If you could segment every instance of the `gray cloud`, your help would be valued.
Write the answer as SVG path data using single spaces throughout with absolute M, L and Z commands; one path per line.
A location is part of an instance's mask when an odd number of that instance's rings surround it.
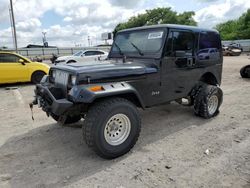
M 217 25 L 218 24 L 229 20 L 238 18 L 244 12 L 249 8 L 250 8 L 250 1 L 248 0 L 236 1 L 238 0 L 226 0 L 226 1 L 222 3 L 212 4 L 196 12 L 196 14 L 194 17 L 197 22 L 198 22 L 199 26 L 205 27 L 207 28 L 211 28 Z
M 112 5 L 117 6 L 128 8 L 133 8 L 137 6 L 138 4 L 142 2 L 142 0 L 109 0 L 109 1 Z
M 206 2 L 207 3 L 219 1 L 220 0 L 198 0 L 196 1 L 202 2 Z
M 1 3 L 0 8 L 0 23 L 4 23 L 9 21 L 9 12 L 8 14 L 9 9 L 8 5 L 10 5 L 7 3 L 10 3 L 6 0 L 0 0 L 0 5 Z

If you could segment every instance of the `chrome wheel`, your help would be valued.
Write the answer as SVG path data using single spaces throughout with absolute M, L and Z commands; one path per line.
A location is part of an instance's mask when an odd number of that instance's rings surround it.
M 122 144 L 128 137 L 130 133 L 131 127 L 131 123 L 129 118 L 124 114 L 116 114 L 109 119 L 105 126 L 104 133 L 105 141 L 106 139 L 107 143 L 113 146 L 116 146 Z
M 219 101 L 217 96 L 215 95 L 213 95 L 209 98 L 208 103 L 208 113 L 211 115 L 213 115 L 216 111 L 218 107 Z

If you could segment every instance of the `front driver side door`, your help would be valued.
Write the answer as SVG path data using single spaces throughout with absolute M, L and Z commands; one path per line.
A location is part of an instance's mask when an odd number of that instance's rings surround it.
M 162 85 L 165 91 L 166 95 L 165 94 L 166 100 L 173 100 L 179 98 L 186 97 L 192 86 L 193 82 L 192 73 L 195 67 L 196 59 L 194 53 L 196 37 L 192 31 L 186 30 L 169 30 L 167 42 L 164 55 L 162 62 L 162 72 L 161 70 L 162 78 Z
M 0 83 L 11 83 L 28 81 L 29 79 L 29 74 L 28 69 L 26 65 L 19 62 L 20 57 L 13 54 L 3 53 L 1 53 L 0 56 Z

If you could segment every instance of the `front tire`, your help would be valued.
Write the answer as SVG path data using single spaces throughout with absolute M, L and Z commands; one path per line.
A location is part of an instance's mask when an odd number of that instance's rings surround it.
M 98 155 L 104 158 L 109 159 L 115 158 L 125 154 L 134 146 L 139 136 L 141 128 L 141 121 L 139 113 L 135 105 L 129 101 L 125 99 L 121 98 L 111 98 L 96 103 L 91 106 L 86 116 L 83 127 L 83 136 L 85 139 L 87 145 L 93 148 Z
M 222 103 L 223 99 L 223 93 L 221 89 L 219 87 L 211 85 L 206 84 L 202 84 L 197 91 L 195 96 L 194 99 L 194 110 L 196 115 L 207 119 L 211 118 L 215 116 L 219 113 L 219 109 Z
M 42 71 L 37 71 L 33 73 L 31 77 L 31 82 L 35 84 L 39 84 L 44 75 L 46 75 L 46 73 Z

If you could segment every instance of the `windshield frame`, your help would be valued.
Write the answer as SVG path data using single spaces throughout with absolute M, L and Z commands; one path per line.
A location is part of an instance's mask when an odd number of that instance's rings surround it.
M 160 58 L 162 54 L 162 50 L 164 49 L 165 42 L 167 35 L 167 31 L 169 30 L 165 27 L 161 27 L 157 28 L 152 28 L 138 29 L 125 31 L 121 31 L 117 33 L 115 37 L 109 54 L 109 58 L 122 58 L 124 54 L 128 59 L 129 57 L 134 58 Z M 116 39 L 118 35 L 126 33 L 130 33 L 141 32 L 143 31 L 154 32 L 159 31 L 163 31 L 162 42 L 160 48 L 156 51 L 152 52 L 142 51 L 143 52 L 143 56 L 140 55 L 136 50 L 133 52 L 128 51 L 124 51 L 122 50 L 123 55 L 118 52 L 120 51 L 113 51 L 113 49 L 115 46 Z M 133 48 L 132 45 L 131 48 Z

